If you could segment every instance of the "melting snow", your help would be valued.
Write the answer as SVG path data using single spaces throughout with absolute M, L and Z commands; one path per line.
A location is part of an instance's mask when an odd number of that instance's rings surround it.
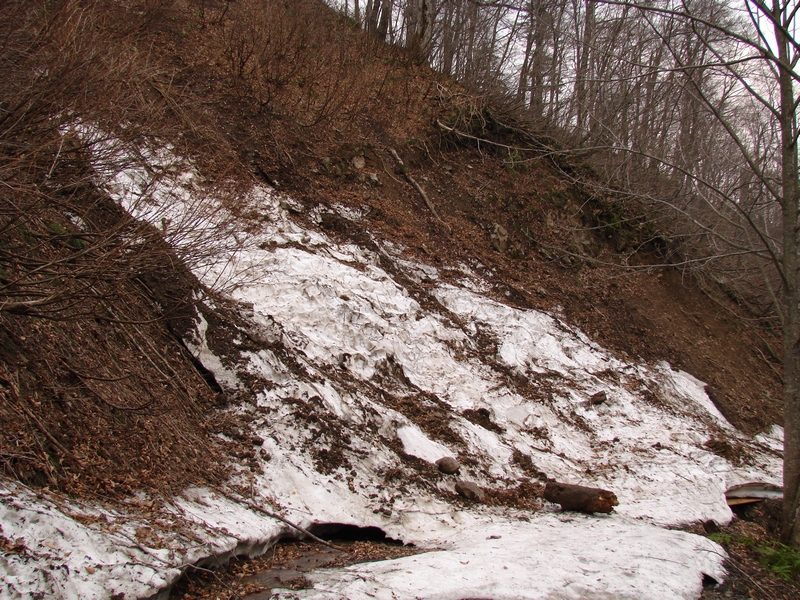
M 270 349 L 242 352 L 235 368 L 209 350 L 207 320 L 198 313 L 196 335 L 185 342 L 225 389 L 242 389 L 239 372 L 269 383 L 237 410 L 248 418 L 270 456 L 251 484 L 253 500 L 303 525 L 332 522 L 381 527 L 390 535 L 437 551 L 395 560 L 318 572 L 310 577 L 313 587 L 285 598 L 521 598 L 697 598 L 704 573 L 721 581 L 723 550 L 705 538 L 662 528 L 712 519 L 723 524 L 732 518 L 723 494 L 729 486 L 756 479 L 781 485 L 780 430 L 751 441 L 735 431 L 709 400 L 701 381 L 664 363 L 652 365 L 622 361 L 552 314 L 509 307 L 485 296 L 493 284 L 462 264 L 452 268 L 464 275 L 462 286 L 447 284 L 435 268 L 402 258 L 402 248 L 375 241 L 372 248 L 335 244 L 323 235 L 294 223 L 285 207 L 303 208 L 267 188 L 256 188 L 244 201 L 260 218 L 245 229 L 220 205 L 203 196 L 192 172 L 155 185 L 144 170 L 107 174 L 106 188 L 133 214 L 163 227 L 167 238 L 178 248 L 194 245 L 205 235 L 214 240 L 214 253 L 192 265 L 202 282 L 223 286 L 231 298 L 249 309 L 253 330 L 268 330 L 297 361 L 291 369 Z M 37 592 L 68 598 L 107 598 L 118 592 L 144 597 L 172 583 L 185 565 L 217 555 L 258 554 L 288 530 L 285 525 L 247 508 L 243 501 L 202 490 L 187 490 L 170 508 L 191 535 L 172 537 L 151 549 L 135 539 L 143 520 L 96 510 L 113 528 L 88 524 L 73 507 L 56 504 L 14 485 L 0 494 L 0 517 L 5 538 L 24 540 L 28 555 L 2 555 L 3 598 L 21 598 Z M 614 514 L 603 517 L 554 512 L 552 506 L 536 513 L 477 505 L 467 509 L 454 500 L 453 479 L 425 480 L 398 456 L 398 440 L 404 453 L 431 463 L 444 456 L 470 457 L 460 476 L 492 489 L 512 487 L 527 477 L 516 456 L 528 457 L 536 468 L 557 480 L 612 489 L 621 501 Z M 708 450 L 706 442 L 723 433 L 747 449 L 752 459 L 738 466 Z M 425 309 L 402 281 L 423 282 L 430 296 Z M 333 452 L 343 452 L 342 466 L 320 466 L 319 451 Z M 495 424 L 488 428 L 469 420 L 466 411 L 482 409 Z M 302 422 L 294 406 L 316 412 L 317 423 Z M 595 407 L 588 398 L 603 390 L 608 400 Z M 452 435 L 437 441 L 436 424 L 448 427 Z M 165 152 L 152 154 L 152 160 L 175 162 Z M 190 234 L 174 224 L 194 224 Z M 384 477 L 390 471 L 401 473 L 399 480 Z
M 278 595 L 277 598 L 328 599 L 374 598 L 383 599 L 408 598 L 451 600 L 473 597 L 513 600 L 523 598 L 594 599 L 689 598 L 698 596 L 703 588 L 697 579 L 685 577 L 688 565 L 693 564 L 701 572 L 721 580 L 725 574 L 720 567 L 718 546 L 704 538 L 683 533 L 668 531 L 640 523 L 622 523 L 612 518 L 546 514 L 528 523 L 495 522 L 475 524 L 461 534 L 455 547 L 442 551 L 310 574 L 313 589 Z
M 420 458 L 430 463 L 434 463 L 441 458 L 446 457 L 454 457 L 454 453 L 444 446 L 431 440 L 416 426 L 411 425 L 398 428 L 397 434 L 403 444 L 405 452 L 410 455 Z

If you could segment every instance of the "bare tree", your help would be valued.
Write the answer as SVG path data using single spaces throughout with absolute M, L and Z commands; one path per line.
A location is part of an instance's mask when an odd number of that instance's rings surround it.
M 428 57 L 432 35 L 433 19 L 434 18 L 432 0 L 409 0 L 406 5 L 405 12 L 405 24 L 406 28 L 405 39 L 406 47 L 414 59 L 419 62 L 426 62 Z
M 743 278 L 745 272 L 761 274 L 761 290 L 780 321 L 783 337 L 784 432 L 784 462 L 783 541 L 800 547 L 800 287 L 798 281 L 800 261 L 800 230 L 797 137 L 797 108 L 800 99 L 793 87 L 799 78 L 800 45 L 796 39 L 796 5 L 778 0 L 745 0 L 738 12 L 727 4 L 711 0 L 647 2 L 599 0 L 607 6 L 635 11 L 659 42 L 663 57 L 637 80 L 644 82 L 646 103 L 655 81 L 669 79 L 682 90 L 669 117 L 653 123 L 658 113 L 649 113 L 644 131 L 661 131 L 662 141 L 654 144 L 607 145 L 615 150 L 649 161 L 661 181 L 671 182 L 672 195 L 651 191 L 648 199 L 684 224 L 683 234 L 695 245 L 685 258 L 717 262 L 733 276 Z M 754 285 L 754 278 L 747 277 L 747 284 Z

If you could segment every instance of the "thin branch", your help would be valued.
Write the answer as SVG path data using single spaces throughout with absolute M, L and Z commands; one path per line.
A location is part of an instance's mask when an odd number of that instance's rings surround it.
M 426 205 L 437 220 L 451 230 L 450 226 L 441 219 L 432 203 L 424 190 L 410 174 L 402 160 L 393 148 L 389 148 L 389 150 L 395 160 L 402 171 L 402 173 L 406 179 L 417 191 L 423 199 Z

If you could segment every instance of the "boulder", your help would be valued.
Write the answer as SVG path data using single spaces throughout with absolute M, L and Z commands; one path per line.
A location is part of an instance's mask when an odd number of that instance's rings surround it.
M 495 222 L 490 238 L 491 244 L 494 249 L 499 252 L 502 253 L 506 251 L 508 247 L 508 231 L 500 225 Z
M 437 460 L 435 464 L 436 464 L 441 472 L 448 474 L 453 474 L 458 472 L 460 468 L 459 462 L 455 459 L 451 457 L 444 457 Z
M 602 404 L 607 401 L 608 397 L 606 391 L 602 390 L 592 395 L 589 399 L 590 404 L 594 405 L 598 405 Z
M 470 500 L 481 502 L 485 499 L 485 493 L 478 485 L 473 482 L 460 480 L 456 482 L 455 489 L 458 494 Z

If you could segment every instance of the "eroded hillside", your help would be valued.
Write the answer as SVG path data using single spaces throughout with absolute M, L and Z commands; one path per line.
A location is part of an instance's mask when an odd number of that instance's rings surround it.
M 304 528 L 333 523 L 378 527 L 394 538 L 443 551 L 312 577 L 303 598 L 331 590 L 347 598 L 394 593 L 404 597 L 518 597 L 521 588 L 537 598 L 569 585 L 575 593 L 620 597 L 698 597 L 705 576 L 724 579 L 720 548 L 702 537 L 661 528 L 730 519 L 724 489 L 753 478 L 779 484 L 780 375 L 770 355 L 778 349 L 773 336 L 726 299 L 704 294 L 689 275 L 662 265 L 663 249 L 640 235 L 613 222 L 614 198 L 597 198 L 564 179 L 565 166 L 529 147 L 521 157 L 509 153 L 534 137 L 505 110 L 406 60 L 401 51 L 377 45 L 319 3 L 269 4 L 263 13 L 246 1 L 234 10 L 177 2 L 131 7 L 126 31 L 112 15 L 99 23 L 115 33 L 113 51 L 159 67 L 144 98 L 169 110 L 114 122 L 121 114 L 91 105 L 64 116 L 33 161 L 23 150 L 38 143 L 25 128 L 5 134 L 4 172 L 28 201 L 24 220 L 12 195 L 4 197 L 3 243 L 5 304 L 0 317 L 3 560 L 5 597 L 60 594 L 65 597 L 146 597 L 168 588 L 190 564 L 211 565 L 235 555 L 256 555 L 296 530 L 275 514 Z M 548 479 L 611 488 L 621 501 L 612 517 L 566 516 L 540 498 Z M 255 33 L 252 22 L 267 30 L 287 51 L 263 56 L 259 69 L 233 68 Z M 487 496 L 478 504 L 455 495 L 456 476 L 442 474 L 433 463 L 446 455 L 460 461 L 460 478 L 477 482 Z M 627 251 L 633 270 L 607 266 Z M 445 567 L 459 577 L 443 580 L 426 574 Z M 64 42 L 56 35 L 42 47 L 56 53 Z M 594 549 L 606 541 L 614 546 L 615 558 Z M 563 569 L 541 577 L 556 555 Z M 631 551 L 643 563 L 630 574 Z M 42 288 L 50 304 L 35 304 Z

